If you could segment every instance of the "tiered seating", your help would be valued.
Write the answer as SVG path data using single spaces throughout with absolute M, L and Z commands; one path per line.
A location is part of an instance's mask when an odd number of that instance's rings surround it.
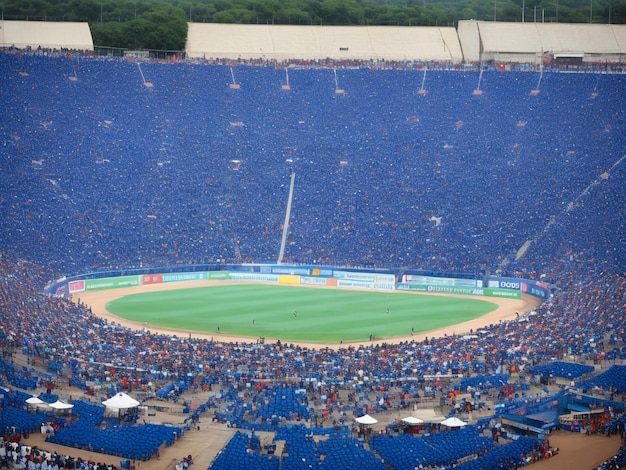
M 605 390 L 610 390 L 612 387 L 618 393 L 626 393 L 626 366 L 613 365 L 613 366 L 604 372 L 585 381 L 576 383 L 576 386 L 582 388 L 591 389 L 595 387 Z
M 182 435 L 182 429 L 170 426 L 149 424 L 135 426 L 131 425 L 116 426 L 104 429 L 95 429 L 84 426 L 66 426 L 49 438 L 51 442 L 72 447 L 80 448 L 137 460 L 147 460 L 156 454 L 161 444 L 172 445 L 178 437 Z
M 13 161 L 6 177 L 21 172 L 29 192 L 13 188 L 8 180 L 11 221 L 2 242 L 14 251 L 30 253 L 66 272 L 86 271 L 94 266 L 146 264 L 160 265 L 232 256 L 232 234 L 236 234 L 242 257 L 263 261 L 274 258 L 280 239 L 279 225 L 284 211 L 274 204 L 251 205 L 249 200 L 274 201 L 283 196 L 290 171 L 298 173 L 297 201 L 293 208 L 294 224 L 287 255 L 299 262 L 331 261 L 335 264 L 425 265 L 433 269 L 464 270 L 483 265 L 495 268 L 494 261 L 515 252 L 526 240 L 543 230 L 557 207 L 564 207 L 590 183 L 588 175 L 600 175 L 622 155 L 623 136 L 616 136 L 621 117 L 612 112 L 624 77 L 603 75 L 603 94 L 588 102 L 589 76 L 548 74 L 541 95 L 529 97 L 534 74 L 485 72 L 483 82 L 488 93 L 479 98 L 471 95 L 475 75 L 444 71 L 429 71 L 429 95 L 415 96 L 415 73 L 404 71 L 341 70 L 341 82 L 348 95 L 336 96 L 330 70 L 293 70 L 291 93 L 280 90 L 280 72 L 271 67 L 244 67 L 236 72 L 242 87 L 235 92 L 222 85 L 230 73 L 227 67 L 178 64 L 145 64 L 144 72 L 156 86 L 149 91 L 142 87 L 135 63 L 81 60 L 80 86 L 62 76 L 73 65 L 71 59 L 2 55 L 0 65 L 10 78 L 0 91 L 12 97 L 3 111 L 3 121 L 8 123 L 10 149 L 28 148 L 29 158 Z M 129 167 L 138 171 L 144 191 L 134 193 L 130 205 L 124 192 Z M 525 138 L 551 134 L 565 136 L 548 155 L 543 140 Z M 567 236 L 578 248 L 596 242 L 580 230 Z M 546 192 L 545 186 L 565 175 L 576 175 L 571 185 Z M 137 223 L 132 231 L 115 221 L 119 212 Z M 187 188 L 202 188 L 202 197 L 189 206 Z M 531 248 L 544 258 L 544 248 L 558 238 L 551 237 Z M 93 197 L 74 197 L 73 204 L 59 204 L 57 199 L 88 193 Z M 94 157 L 75 165 L 74 156 L 79 151 Z M 594 154 L 594 159 L 561 157 L 571 150 L 579 155 Z M 80 239 L 85 250 L 68 250 L 66 244 Z M 602 184 L 617 192 L 619 179 L 610 178 Z M 542 168 L 541 178 L 525 178 L 538 164 Z M 443 223 L 435 228 L 429 217 L 443 214 Z M 59 242 L 42 245 L 39 232 Z M 49 104 L 26 113 L 38 99 Z M 52 176 L 47 180 L 42 175 L 68 175 L 61 184 Z M 455 370 L 466 366 L 456 358 L 449 363 Z M 562 119 L 578 112 L 585 105 L 581 119 Z M 411 242 L 417 236 L 431 240 L 418 246 Z M 619 227 L 620 220 L 607 220 L 607 228 Z M 603 116 L 603 126 L 596 125 L 596 116 Z M 27 78 L 19 76 L 20 70 L 30 70 Z M 46 218 L 27 217 L 32 214 L 46 214 Z M 194 84 L 181 92 L 181 83 Z M 228 162 L 238 159 L 237 171 Z M 460 203 L 449 194 L 462 194 Z M 84 109 L 98 109 L 95 116 Z M 497 200 L 485 205 L 496 193 Z
M 246 470 L 250 469 L 261 470 L 278 470 L 280 467 L 278 458 L 259 454 L 252 451 L 248 451 L 250 448 L 251 436 L 237 431 L 208 468 L 212 470 Z M 286 466 L 282 468 L 292 468 Z
M 298 426 L 282 426 L 277 429 L 275 441 L 285 440 L 285 445 L 282 457 L 282 468 L 298 470 L 305 470 L 316 467 L 318 460 L 312 437 L 308 433 L 307 429 L 302 425 Z
M 38 377 L 34 376 L 25 368 L 20 369 L 4 359 L 0 359 L 0 376 L 5 376 L 11 386 L 23 389 L 37 389 L 39 382 Z
M 589 365 L 557 361 L 547 364 L 531 368 L 529 371 L 536 375 L 560 377 L 570 379 L 574 379 L 590 373 L 594 371 L 594 367 Z
M 495 375 L 479 375 L 471 377 L 464 377 L 459 381 L 458 388 L 461 390 L 467 390 L 468 387 L 485 392 L 489 390 L 489 388 L 499 388 L 503 384 L 507 384 L 509 377 L 507 374 L 497 374 Z
M 277 417 L 279 420 L 283 417 L 288 420 L 301 419 L 309 419 L 309 412 L 306 394 L 296 394 L 297 389 L 292 387 L 274 387 L 263 394 L 267 402 L 262 404 L 259 408 L 258 412 L 258 416 L 270 420 Z
M 443 464 L 448 461 L 447 456 L 437 449 L 430 446 L 421 438 L 405 434 L 401 434 L 396 436 L 386 435 L 374 435 L 370 441 L 370 447 L 378 452 L 381 456 L 385 463 L 390 465 L 394 468 L 415 468 L 422 464 L 423 466 Z
M 108 426 L 104 429 L 100 429 L 104 414 L 104 407 L 88 403 L 81 400 L 74 401 L 73 414 L 75 418 L 48 438 L 51 442 L 72 447 L 92 450 L 131 459 L 147 460 L 156 453 L 159 447 L 164 444 L 171 445 L 182 435 L 182 430 L 178 427 L 152 424 Z
M 464 470 L 478 470 L 508 468 L 517 468 L 526 466 L 527 462 L 523 457 L 528 454 L 537 449 L 542 440 L 525 437 L 519 437 L 518 439 L 506 444 L 491 448 L 488 452 L 475 459 L 470 460 L 455 467 L 455 469 Z
M 450 462 L 454 462 L 467 456 L 475 454 L 491 448 L 493 444 L 492 439 L 483 436 L 479 436 L 477 427 L 468 425 L 460 429 L 437 433 L 423 438 L 426 443 L 442 452 Z
M 358 470 L 365 468 L 375 470 L 385 470 L 386 468 L 383 462 L 379 459 L 371 452 L 365 449 L 363 442 L 353 438 L 332 438 L 320 441 L 317 446 L 317 449 L 321 462 L 318 468 L 322 469 L 335 470 L 333 469 Z
M 31 413 L 21 409 L 11 406 L 5 406 L 0 413 L 0 429 L 12 429 L 14 426 L 17 433 L 29 433 L 39 431 L 42 423 L 47 422 L 50 418 L 45 414 L 40 412 L 36 413 Z
M 459 430 L 443 432 L 424 437 L 419 437 L 403 434 L 397 436 L 385 435 L 372 436 L 371 445 L 381 455 L 385 462 L 396 468 L 414 468 L 420 465 L 426 466 L 431 465 L 450 465 L 462 458 L 485 451 L 493 446 L 492 440 L 478 435 L 478 429 L 474 426 L 467 426 Z
M 32 397 L 32 395 L 28 393 L 18 390 L 12 390 L 3 393 L 4 397 L 4 402 L 15 407 L 22 408 L 26 407 L 26 400 Z
M 179 381 L 171 383 L 157 390 L 156 395 L 161 398 L 177 398 L 181 394 L 188 388 L 188 384 L 184 380 L 179 380 Z
M 602 292 L 595 292 L 594 274 L 623 272 L 626 256 L 623 243 L 605 243 L 624 230 L 626 214 L 621 207 L 626 166 L 618 163 L 626 143 L 623 127 L 624 76 L 602 75 L 602 92 L 591 101 L 588 96 L 597 76 L 547 73 L 540 96 L 528 96 L 537 78 L 532 74 L 486 72 L 483 97 L 471 96 L 476 74 L 435 71 L 429 74 L 429 94 L 415 96 L 415 74 L 409 71 L 341 70 L 341 85 L 349 94 L 335 96 L 330 70 L 294 70 L 292 93 L 279 92 L 280 73 L 269 66 L 237 70 L 242 87 L 236 93 L 226 87 L 228 68 L 197 65 L 148 63 L 144 70 L 156 87 L 147 91 L 138 80 L 136 64 L 88 59 L 81 62 L 79 83 L 67 81 L 65 71 L 74 65 L 69 59 L 0 54 L 0 66 L 8 79 L 0 82 L 0 95 L 9 97 L 0 109 L 4 150 L 12 154 L 0 176 L 5 195 L 0 202 L 0 250 L 19 259 L 34 259 L 52 268 L 47 273 L 71 274 L 115 266 L 188 264 L 202 260 L 274 260 L 285 210 L 274 202 L 284 200 L 290 172 L 298 173 L 287 256 L 299 263 L 376 266 L 417 265 L 452 271 L 498 270 L 507 261 L 509 271 L 559 277 L 560 285 L 575 286 L 570 293 L 559 293 L 535 318 L 541 328 L 506 330 L 506 326 L 490 325 L 491 339 L 478 338 L 476 348 L 465 342 L 455 357 L 434 339 L 431 347 L 420 347 L 414 364 L 396 362 L 408 352 L 400 349 L 383 365 L 367 347 L 363 353 L 373 378 L 405 377 L 407 368 L 430 374 L 468 370 L 465 348 L 471 357 L 490 357 L 489 362 L 475 361 L 473 370 L 488 373 L 498 364 L 519 364 L 524 355 L 537 362 L 570 354 L 594 354 L 592 339 L 613 331 L 622 311 L 621 277 L 602 274 Z M 92 365 L 115 359 L 121 365 L 163 368 L 164 377 L 174 369 L 166 353 L 177 346 L 155 339 L 163 351 L 162 362 L 132 354 L 153 344 L 90 317 L 85 310 L 59 299 L 22 295 L 24 278 L 0 276 L 3 323 L 27 356 L 77 357 L 73 375 L 88 374 L 77 363 Z M 332 376 L 356 366 L 351 357 L 313 363 L 303 354 L 294 366 L 302 374 L 332 383 Z M 611 370 L 583 386 L 626 389 L 623 370 Z M 238 401 L 230 410 L 234 423 L 260 418 Z M 1 373 L 28 387 L 27 371 L 2 368 Z M 58 323 L 65 324 L 77 341 L 58 340 Z M 272 419 L 294 411 L 273 401 Z M 522 259 L 513 255 L 526 240 L 536 240 Z M 277 363 L 266 349 L 268 364 L 265 376 L 271 376 Z M 446 461 L 429 446 L 418 454 Z M 128 192 L 128 174 L 143 190 Z M 215 377 L 231 379 L 234 374 L 223 369 Z M 48 279 L 43 275 L 31 283 L 41 287 Z M 510 401 L 512 407 L 527 406 L 523 399 Z M 594 319 L 594 337 L 589 337 L 589 318 Z M 430 216 L 441 216 L 441 224 L 434 224 Z

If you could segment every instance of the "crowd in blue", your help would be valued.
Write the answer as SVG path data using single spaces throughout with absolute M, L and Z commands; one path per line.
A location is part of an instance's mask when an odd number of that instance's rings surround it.
M 348 418 L 400 405 L 401 400 L 380 391 L 393 386 L 399 395 L 445 394 L 460 383 L 439 385 L 429 377 L 439 373 L 478 377 L 472 387 L 492 391 L 512 366 L 575 380 L 587 372 L 563 360 L 574 355 L 585 361 L 616 361 L 626 358 L 624 341 L 625 239 L 624 183 L 626 136 L 625 76 L 605 73 L 501 72 L 300 68 L 289 70 L 289 91 L 285 89 L 286 71 L 276 67 L 143 62 L 88 58 L 78 55 L 1 54 L 0 195 L 0 340 L 4 351 L 18 350 L 48 366 L 47 374 L 15 366 L 7 352 L 0 365 L 3 386 L 31 391 L 61 372 L 71 372 L 72 384 L 86 389 L 89 383 L 126 377 L 131 389 L 141 389 L 154 380 L 168 383 L 160 392 L 166 400 L 182 396 L 189 387 L 205 386 L 220 390 L 230 404 L 219 418 L 243 429 L 283 429 L 276 416 L 311 421 L 310 407 L 296 392 L 270 388 L 241 390 L 241 384 L 260 377 L 271 380 L 295 379 L 298 391 L 315 382 L 344 387 L 346 376 L 366 379 L 340 411 Z M 94 316 L 88 308 L 64 298 L 42 295 L 44 285 L 61 276 L 108 269 L 185 265 L 204 262 L 276 261 L 292 172 L 297 175 L 284 260 L 294 263 L 379 267 L 397 266 L 526 277 L 550 282 L 552 296 L 522 320 L 488 325 L 469 338 L 455 335 L 401 343 L 314 350 L 291 344 L 228 343 L 132 330 Z M 484 451 L 478 427 L 469 427 L 475 447 L 453 451 L 461 456 L 480 455 L 481 463 L 465 462 L 466 468 L 498 468 L 539 445 L 538 440 L 520 440 Z M 322 449 L 302 444 L 307 463 L 361 461 L 374 457 L 340 431 Z M 256 454 L 247 435 L 238 433 L 216 460 L 212 468 L 233 468 L 233 462 L 253 460 L 247 468 L 276 468 L 276 459 Z M 62 427 L 79 447 L 98 438 L 88 417 L 99 413 L 76 400 L 79 419 Z M 23 397 L 4 397 L 0 428 L 33 431 L 28 412 L 18 409 Z M 616 365 L 599 378 L 586 380 L 581 386 L 626 394 L 626 371 Z M 110 453 L 129 458 L 149 458 L 156 453 L 153 440 L 140 450 L 113 448 Z M 508 408 L 529 401 L 520 383 L 514 395 L 498 396 Z M 392 437 L 380 437 L 378 452 L 394 455 Z M 294 442 L 306 441 L 308 435 L 297 426 L 290 431 Z M 215 403 L 210 400 L 189 416 L 190 424 Z M 256 400 L 276 409 L 244 406 Z M 442 459 L 427 463 L 447 467 L 455 463 Z M 127 441 L 106 435 L 106 444 Z M 272 394 L 289 395 L 289 400 L 272 400 Z M 146 437 L 159 432 L 143 426 Z

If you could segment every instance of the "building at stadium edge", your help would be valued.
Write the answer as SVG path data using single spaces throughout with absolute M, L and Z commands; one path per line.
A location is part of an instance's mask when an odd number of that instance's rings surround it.
M 626 57 L 626 26 L 609 24 L 577 24 L 530 22 L 515 23 L 461 20 L 456 29 L 452 27 L 327 26 L 254 25 L 189 23 L 185 56 L 189 59 L 216 58 L 276 61 L 280 62 L 292 60 L 315 61 L 330 59 L 337 61 L 409 61 L 459 64 L 466 63 L 522 63 L 536 65 L 547 63 L 579 64 L 586 63 L 623 63 Z M 68 49 L 88 51 L 101 48 L 106 51 L 106 45 L 94 45 L 87 23 L 63 23 L 2 20 L 0 32 L 0 47 L 22 49 Z

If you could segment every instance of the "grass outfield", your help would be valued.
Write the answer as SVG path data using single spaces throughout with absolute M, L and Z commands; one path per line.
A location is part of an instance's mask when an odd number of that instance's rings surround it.
M 330 343 L 368 341 L 371 335 L 377 340 L 411 335 L 412 328 L 415 333 L 424 332 L 474 319 L 497 309 L 497 304 L 487 301 L 467 298 L 359 291 L 251 284 L 241 285 L 226 285 L 133 294 L 108 302 L 106 307 L 109 312 L 126 319 L 146 323 L 151 326 L 255 338 L 264 337 L 296 342 Z

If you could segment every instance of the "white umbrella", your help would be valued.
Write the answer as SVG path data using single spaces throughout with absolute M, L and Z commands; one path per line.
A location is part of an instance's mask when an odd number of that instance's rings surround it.
M 441 424 L 448 427 L 462 427 L 467 425 L 467 423 L 463 421 L 456 417 L 451 417 L 446 419 L 439 424 Z

